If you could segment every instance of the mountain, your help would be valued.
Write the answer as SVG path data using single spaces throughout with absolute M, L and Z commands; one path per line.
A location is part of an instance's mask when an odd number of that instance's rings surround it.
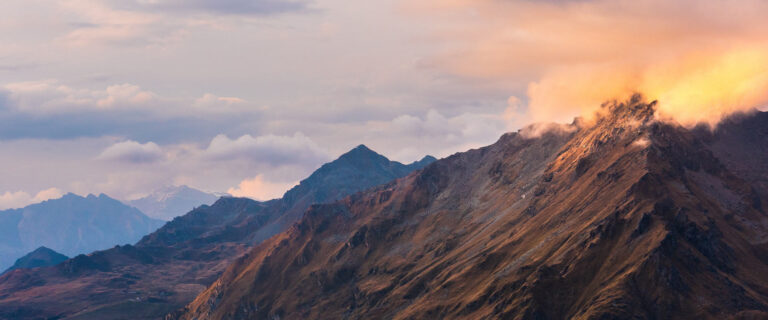
M 50 200 L 23 208 L 0 211 L 0 270 L 9 267 L 16 259 L 37 248 L 44 246 L 69 256 L 105 249 L 120 244 L 132 243 L 161 226 L 164 222 L 147 217 L 139 211 L 103 194 L 84 197 L 69 193 L 58 199 Z
M 553 126 L 536 136 L 535 126 L 502 136 L 496 144 L 444 158 L 407 177 L 330 204 L 315 205 L 290 229 L 260 244 L 235 261 L 226 272 L 185 308 L 169 315 L 167 319 L 725 319 L 768 318 L 768 217 L 766 213 L 766 162 L 759 161 L 768 157 L 768 120 L 765 113 L 746 114 L 712 133 L 655 120 L 655 103 L 646 103 L 637 95 L 627 102 L 606 104 L 594 123 L 581 121 L 569 126 Z
M 325 164 L 293 188 L 287 191 L 282 199 L 284 208 L 288 208 L 274 221 L 264 226 L 252 236 L 251 243 L 257 243 L 287 229 L 301 217 L 306 209 L 312 204 L 329 202 L 340 199 L 346 196 L 393 180 L 402 177 L 435 161 L 434 157 L 428 155 L 417 161 L 407 165 L 389 159 L 371 150 L 364 145 L 360 145 L 342 155 L 335 161 Z
M 150 217 L 167 221 L 182 215 L 199 206 L 204 204 L 209 205 L 218 200 L 218 196 L 182 185 L 183 186 L 169 186 L 156 191 L 145 197 L 127 202 L 127 204 L 137 208 Z
M 53 266 L 69 259 L 68 257 L 48 248 L 42 246 L 20 258 L 7 270 L 2 273 L 6 273 L 16 269 L 28 269 L 42 267 Z
M 221 275 L 227 266 L 254 244 L 283 231 L 300 218 L 312 203 L 330 202 L 346 196 L 404 176 L 432 162 L 434 158 L 428 157 L 421 161 L 406 165 L 391 161 L 364 146 L 360 146 L 323 166 L 297 186 L 287 192 L 283 198 L 262 202 L 241 198 L 223 197 L 210 206 L 203 205 L 171 221 L 133 245 L 123 246 L 76 257 L 54 267 L 36 269 L 32 272 L 27 270 L 16 270 L 0 277 L 0 318 L 29 319 L 60 317 L 75 319 L 124 319 L 128 313 L 132 319 L 155 319 L 184 306 Z
M 258 243 L 284 230 L 297 221 L 311 204 L 335 201 L 345 196 L 397 179 L 434 161 L 434 157 L 428 156 L 421 160 L 408 165 L 392 161 L 361 144 L 332 162 L 323 165 L 296 186 L 286 192 L 282 198 L 259 203 L 250 199 L 225 197 L 211 207 L 202 207 L 172 221 L 156 232 L 142 239 L 137 245 L 147 247 L 184 247 L 191 241 L 195 243 L 237 242 L 251 244 Z
M 283 198 L 288 203 L 306 202 L 313 203 L 339 199 L 344 196 L 402 177 L 415 170 L 423 167 L 436 160 L 433 156 L 426 156 L 421 160 L 408 165 L 393 161 L 371 150 L 364 145 L 359 145 L 332 162 L 325 164 L 305 179 L 301 181 L 299 185 L 286 192 Z M 358 181 L 354 184 L 349 184 L 348 181 Z M 309 200 L 304 200 L 303 197 L 309 197 Z

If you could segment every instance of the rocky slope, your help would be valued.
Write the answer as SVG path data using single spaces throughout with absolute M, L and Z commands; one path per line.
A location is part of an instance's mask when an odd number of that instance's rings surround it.
M 155 191 L 149 195 L 139 199 L 128 201 L 127 204 L 137 208 L 152 218 L 168 221 L 176 217 L 184 214 L 201 205 L 209 205 L 214 203 L 219 197 L 215 195 L 185 186 L 168 186 Z
M 109 248 L 119 244 L 134 243 L 163 225 L 162 221 L 149 218 L 141 212 L 103 194 L 83 197 L 70 193 L 61 198 L 46 201 L 19 209 L 0 211 L 0 269 L 7 268 L 18 258 L 41 246 L 45 246 L 63 254 L 71 256 Z
M 202 206 L 166 224 L 134 245 L 121 246 L 87 255 L 78 256 L 54 267 L 29 270 L 16 270 L 0 277 L 0 319 L 32 319 L 58 317 L 78 319 L 156 319 L 188 303 L 223 272 L 229 263 L 261 239 L 283 231 L 292 223 L 313 203 L 328 202 L 400 177 L 429 163 L 431 159 L 409 165 L 392 162 L 362 145 L 323 167 L 288 192 L 284 198 L 265 202 L 259 202 L 242 198 L 221 198 L 210 206 Z
M 62 262 L 66 261 L 68 257 L 46 247 L 39 247 L 39 248 L 16 260 L 16 262 L 7 270 L 2 273 L 6 273 L 16 269 L 27 269 L 51 266 L 54 266 Z
M 480 319 L 711 319 L 768 317 L 768 230 L 764 163 L 738 161 L 743 155 L 763 160 L 768 154 L 765 143 L 766 114 L 749 114 L 718 131 L 705 133 L 654 120 L 654 105 L 636 96 L 624 103 L 608 103 L 595 123 L 554 128 L 536 136 L 532 128 L 503 136 L 496 144 L 440 160 L 415 173 L 384 186 L 329 204 L 312 206 L 301 221 L 285 232 L 260 244 L 230 266 L 227 271 L 187 307 L 169 315 L 167 319 L 424 319 L 447 318 Z M 761 133 L 748 142 L 741 141 L 751 133 L 748 123 Z

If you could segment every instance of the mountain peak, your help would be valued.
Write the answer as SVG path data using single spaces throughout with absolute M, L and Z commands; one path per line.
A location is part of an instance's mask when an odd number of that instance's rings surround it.
M 426 155 L 420 160 L 416 162 L 419 163 L 432 162 L 437 161 L 437 157 L 436 159 L 435 157 L 430 155 Z
M 164 194 L 177 193 L 191 191 L 200 191 L 198 190 L 190 187 L 186 185 L 170 185 L 159 188 L 152 194 Z
M 657 101 L 648 102 L 642 94 L 634 93 L 627 101 L 616 101 L 616 100 L 604 103 L 601 107 L 602 113 L 600 119 L 614 123 L 621 124 L 630 121 L 632 122 L 637 121 L 646 122 L 654 118 L 657 106 Z
M 372 150 L 365 145 L 361 143 L 360 145 L 341 155 L 338 160 L 347 159 L 367 159 L 374 158 L 387 159 L 384 156 Z
M 16 260 L 13 266 L 8 269 L 4 273 L 17 269 L 26 269 L 49 266 L 52 266 L 62 262 L 68 259 L 68 257 L 44 246 L 41 246 L 24 256 Z
M 207 193 L 193 188 L 186 185 L 172 186 L 163 187 L 141 198 L 129 201 L 130 205 L 135 207 L 151 217 L 168 221 L 187 212 L 200 205 L 208 205 L 214 203 L 219 197 L 213 194 Z
M 322 166 L 307 178 L 301 181 L 299 185 L 286 192 L 283 199 L 291 203 L 304 196 L 308 196 L 312 199 L 311 203 L 320 203 L 338 199 L 342 197 L 404 176 L 414 170 L 419 169 L 427 164 L 432 162 L 431 158 L 409 165 L 405 165 L 399 162 L 391 161 L 386 157 L 372 150 L 365 145 L 361 144 L 343 154 L 337 159 Z
M 61 197 L 63 198 L 69 198 L 67 199 L 76 198 L 82 198 L 82 197 L 76 194 L 71 192 L 68 192 Z
M 364 144 L 361 144 L 359 145 L 352 150 L 357 150 L 373 152 L 373 151 Z

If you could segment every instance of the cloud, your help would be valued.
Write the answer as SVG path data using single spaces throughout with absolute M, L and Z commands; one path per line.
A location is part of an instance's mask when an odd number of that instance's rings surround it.
M 205 152 L 205 156 L 214 160 L 237 159 L 244 159 L 255 162 L 276 166 L 294 164 L 316 165 L 329 159 L 328 154 L 304 134 L 298 132 L 291 136 L 267 135 L 254 137 L 248 134 L 241 136 L 236 139 L 231 139 L 224 135 L 218 135 L 211 141 Z
M 130 84 L 122 84 L 120 85 L 115 85 L 109 86 L 105 91 L 106 95 L 107 96 L 97 101 L 97 106 L 104 108 L 108 108 L 118 106 L 122 104 L 129 106 L 135 106 L 146 105 L 153 101 L 156 98 L 154 93 L 142 90 L 140 87 Z
M 100 44 L 113 45 L 160 45 L 168 43 L 179 37 L 179 33 L 183 31 L 183 23 L 170 19 L 164 19 L 161 15 L 144 12 L 137 12 L 129 10 L 117 10 L 100 0 L 75 0 L 71 1 L 60 1 L 58 4 L 63 12 L 75 15 L 80 20 L 70 26 L 74 28 L 59 38 L 58 42 L 71 46 L 84 46 Z
M 148 0 L 138 0 L 130 1 L 121 0 L 117 1 L 113 0 L 109 1 L 114 7 L 122 9 L 156 11 L 182 13 L 191 12 L 200 12 L 212 14 L 243 15 L 268 15 L 292 12 L 302 11 L 307 9 L 307 1 L 271 0 Z
M 642 148 L 648 148 L 646 147 L 650 146 L 651 142 L 648 138 L 644 137 L 640 137 L 642 138 L 639 138 L 632 143 L 633 146 L 636 146 Z
M 59 198 L 63 196 L 63 191 L 57 188 L 50 188 L 38 192 L 33 199 L 34 202 L 41 202 L 46 200 Z
M 547 122 L 545 123 L 535 123 L 522 128 L 518 131 L 521 136 L 527 139 L 537 138 L 543 135 L 548 133 L 561 134 L 565 134 L 574 132 L 579 129 L 577 125 L 569 124 L 564 124 Z
M 20 84 L 1 90 L 8 100 L 0 115 L 0 145 L 9 146 L 14 155 L 5 155 L 2 190 L 36 190 L 52 185 L 80 193 L 103 192 L 119 197 L 154 189 L 157 185 L 187 184 L 206 190 L 223 191 L 261 173 L 265 181 L 284 183 L 304 178 L 321 164 L 363 142 L 387 156 L 410 161 L 429 153 L 440 155 L 493 141 L 505 125 L 489 116 L 503 108 L 506 91 L 424 69 L 422 55 L 435 49 L 430 42 L 421 42 L 420 20 L 402 20 L 390 2 L 290 1 L 303 4 L 304 9 L 281 6 L 275 1 L 189 1 L 73 0 L 48 2 L 9 0 L 0 26 L 8 44 L 0 49 L 0 63 L 11 66 L 25 61 L 43 66 L 22 75 L 6 73 L 2 83 Z M 120 141 L 155 142 L 165 155 L 161 160 L 141 163 L 100 158 L 107 148 Z M 301 147 L 286 151 L 280 142 L 268 147 L 269 138 L 282 137 Z M 221 145 L 210 143 L 219 133 L 226 138 Z M 35 152 L 17 153 L 20 145 L 28 145 Z M 294 138 L 299 130 L 311 143 Z M 322 12 L 312 11 L 315 5 L 323 7 Z M 260 3 L 271 7 L 244 6 Z M 402 123 L 391 122 L 402 115 Z
M 110 191 L 119 196 L 140 194 L 143 188 L 150 186 L 187 184 L 206 190 L 222 191 L 230 189 L 229 193 L 236 196 L 243 196 L 264 200 L 274 196 L 279 196 L 299 179 L 303 178 L 329 159 L 328 154 L 307 137 L 300 133 L 290 136 L 268 135 L 259 136 L 243 135 L 233 140 L 224 135 L 215 136 L 206 147 L 201 148 L 194 144 L 173 144 L 160 147 L 153 143 L 140 144 L 133 141 L 125 141 L 108 147 L 97 159 L 102 160 L 114 160 L 115 165 L 138 163 L 142 163 L 143 172 L 114 172 L 109 174 L 106 181 L 96 185 L 97 189 Z M 128 194 L 125 189 L 131 190 Z
M 75 28 L 59 38 L 60 42 L 72 46 L 106 45 L 147 46 L 165 46 L 176 43 L 185 38 L 196 28 L 210 29 L 233 23 L 232 16 L 237 16 L 245 18 L 270 16 L 294 12 L 308 11 L 308 2 L 299 0 L 292 1 L 284 0 L 71 0 L 58 3 L 64 10 L 78 16 L 81 21 L 69 25 Z
M 702 123 L 714 126 L 724 117 L 732 113 L 754 109 L 768 104 L 768 47 L 761 49 L 730 49 L 720 52 L 715 50 L 705 53 L 687 53 L 668 60 L 660 59 L 641 66 L 618 65 L 564 68 L 549 74 L 529 87 L 530 114 L 534 119 L 565 121 L 563 115 L 573 115 L 575 111 L 589 119 L 594 114 L 601 103 L 611 99 L 623 100 L 635 92 L 642 93 L 646 98 L 659 101 L 657 117 L 674 121 L 690 126 Z
M 26 192 L 22 191 L 10 192 L 10 191 L 0 194 L 0 210 L 17 208 L 21 208 L 31 204 L 37 203 L 51 199 L 60 198 L 63 194 L 63 192 L 57 188 L 50 188 L 38 192 L 37 194 L 33 196 Z
M 90 160 L 97 160 L 91 166 L 95 170 L 107 170 L 108 174 L 88 178 L 75 186 L 75 191 L 83 193 L 106 192 L 119 198 L 133 197 L 158 186 L 187 184 L 206 190 L 222 191 L 233 189 L 233 195 L 264 199 L 269 196 L 278 195 L 294 184 L 293 182 L 305 177 L 323 163 L 329 160 L 329 155 L 301 132 L 290 136 L 271 135 L 255 136 L 247 134 L 232 140 L 223 134 L 215 136 L 207 146 L 201 148 L 196 144 L 169 144 L 159 145 L 153 142 L 141 143 L 131 140 L 115 143 L 105 148 L 95 157 Z M 138 173 L 135 165 L 141 165 Z M 238 183 L 239 187 L 231 188 Z
M 0 190 L 38 190 L 42 187 L 55 185 L 65 190 L 80 194 L 95 193 L 106 193 L 119 199 L 126 199 L 141 195 L 160 186 L 185 184 L 199 189 L 221 192 L 259 175 L 273 186 L 284 186 L 307 176 L 329 159 L 328 153 L 301 133 L 287 136 L 271 135 L 242 135 L 235 140 L 219 134 L 218 139 L 209 137 L 208 142 L 202 145 L 195 141 L 187 143 L 163 143 L 129 140 L 113 137 L 66 139 L 57 140 L 41 139 L 0 140 L 0 150 L 15 150 L 0 159 L 0 176 L 7 178 L 0 181 Z M 24 194 L 13 195 L 9 194 L 5 197 L 16 199 Z M 247 184 L 242 189 L 248 191 Z
M 3 86 L 6 98 L 11 106 L 17 111 L 34 114 L 54 114 L 78 112 L 85 110 L 105 110 L 121 108 L 128 109 L 150 109 L 157 98 L 154 93 L 142 89 L 136 85 L 126 84 L 112 85 L 103 90 L 76 89 L 62 84 L 55 80 L 43 80 L 41 81 L 33 81 L 10 83 Z
M 20 208 L 25 206 L 31 203 L 32 196 L 26 192 L 20 191 L 15 192 L 6 192 L 0 195 L 0 210 L 10 209 L 15 208 Z
M 509 118 L 507 122 L 501 114 L 493 113 L 467 112 L 449 116 L 435 109 L 430 109 L 423 115 L 404 114 L 387 121 L 368 121 L 363 126 L 340 129 L 346 132 L 356 132 L 358 143 L 364 143 L 394 159 L 406 162 L 417 160 L 427 154 L 439 157 L 443 157 L 459 151 L 491 144 L 499 138 L 502 134 L 510 129 L 509 123 L 513 123 L 519 119 Z
M 401 115 L 392 120 L 392 131 L 424 139 L 438 138 L 453 141 L 470 141 L 489 136 L 497 136 L 501 127 L 503 127 L 502 123 L 494 120 L 497 116 L 495 115 L 490 116 L 481 114 L 465 113 L 451 117 L 447 117 L 435 109 L 430 109 L 423 118 L 424 119 L 410 115 Z
M 195 109 L 205 111 L 203 112 L 218 113 L 236 112 L 243 111 L 247 111 L 249 107 L 244 99 L 233 97 L 222 97 L 209 93 L 205 93 L 202 97 L 195 99 L 192 105 Z
M 214 116 L 200 117 L 191 115 L 174 117 L 158 116 L 146 110 L 87 111 L 58 114 L 31 114 L 7 111 L 0 112 L 0 120 L 4 125 L 0 127 L 0 140 L 39 139 L 47 139 L 62 140 L 86 137 L 97 137 L 110 136 L 143 141 L 152 140 L 158 143 L 170 143 L 189 142 L 205 140 L 222 132 L 235 135 L 243 134 L 253 127 L 258 127 L 261 121 L 257 114 L 242 113 L 238 115 L 229 115 L 225 114 Z
M 230 188 L 227 192 L 231 195 L 237 197 L 246 197 L 262 201 L 278 198 L 282 196 L 287 190 L 296 185 L 296 183 L 275 183 L 266 180 L 263 175 L 258 175 L 251 179 L 246 179 L 240 182 L 238 186 L 234 188 Z
M 537 1 L 515 0 L 506 1 L 474 0 L 439 1 L 434 0 L 405 4 L 413 13 L 436 20 L 434 35 L 448 44 L 449 53 L 432 58 L 433 62 L 451 73 L 470 78 L 502 80 L 519 79 L 527 81 L 527 115 L 531 121 L 568 121 L 575 115 L 591 115 L 602 102 L 611 99 L 624 99 L 635 90 L 652 99 L 658 99 L 661 115 L 689 125 L 700 122 L 713 124 L 729 113 L 765 105 L 768 101 L 768 23 L 764 17 L 768 3 L 755 0 L 726 1 L 722 0 L 700 1 L 625 0 Z
M 135 141 L 123 141 L 115 144 L 105 149 L 98 157 L 98 159 L 112 161 L 116 161 L 139 164 L 146 163 L 150 163 L 162 160 L 164 158 L 164 154 L 160 147 L 153 142 L 149 142 L 142 144 Z
M 245 100 L 235 97 L 220 97 L 208 92 L 199 98 L 189 99 L 183 99 L 161 96 L 134 84 L 129 83 L 110 85 L 103 89 L 92 89 L 74 88 L 51 79 L 47 80 L 8 83 L 0 87 L 0 95 L 4 100 L 3 104 L 7 109 L 30 114 L 55 114 L 76 113 L 86 111 L 110 111 L 114 110 L 145 111 L 160 116 L 202 115 L 251 112 L 260 112 L 263 108 L 250 106 Z
M 178 98 L 163 96 L 133 84 L 117 84 L 98 89 L 77 88 L 52 80 L 42 80 L 10 83 L 0 86 L 0 119 L 5 125 L 0 127 L 0 139 L 42 138 L 57 139 L 67 139 L 81 137 L 116 136 L 134 140 L 153 140 L 159 142 L 177 142 L 181 140 L 209 139 L 213 135 L 220 133 L 243 135 L 260 122 L 264 108 L 235 97 L 221 97 L 207 93 L 198 98 Z

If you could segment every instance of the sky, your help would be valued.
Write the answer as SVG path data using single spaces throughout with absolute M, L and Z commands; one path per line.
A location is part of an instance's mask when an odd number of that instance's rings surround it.
M 593 114 L 603 100 L 624 98 L 637 90 L 658 101 L 661 115 L 687 125 L 702 122 L 715 125 L 720 118 L 732 112 L 765 107 L 768 84 L 768 4 L 758 0 L 648 1 L 566 0 L 533 1 L 511 0 L 382 0 L 360 1 L 320 0 L 7 0 L 0 2 L 0 209 L 18 207 L 67 193 L 103 193 L 128 201 L 168 185 L 185 185 L 211 192 L 224 192 L 263 200 L 276 197 L 320 166 L 361 143 L 396 161 L 412 162 L 428 154 L 440 157 L 493 143 L 502 134 L 532 122 L 568 122 L 575 116 Z

